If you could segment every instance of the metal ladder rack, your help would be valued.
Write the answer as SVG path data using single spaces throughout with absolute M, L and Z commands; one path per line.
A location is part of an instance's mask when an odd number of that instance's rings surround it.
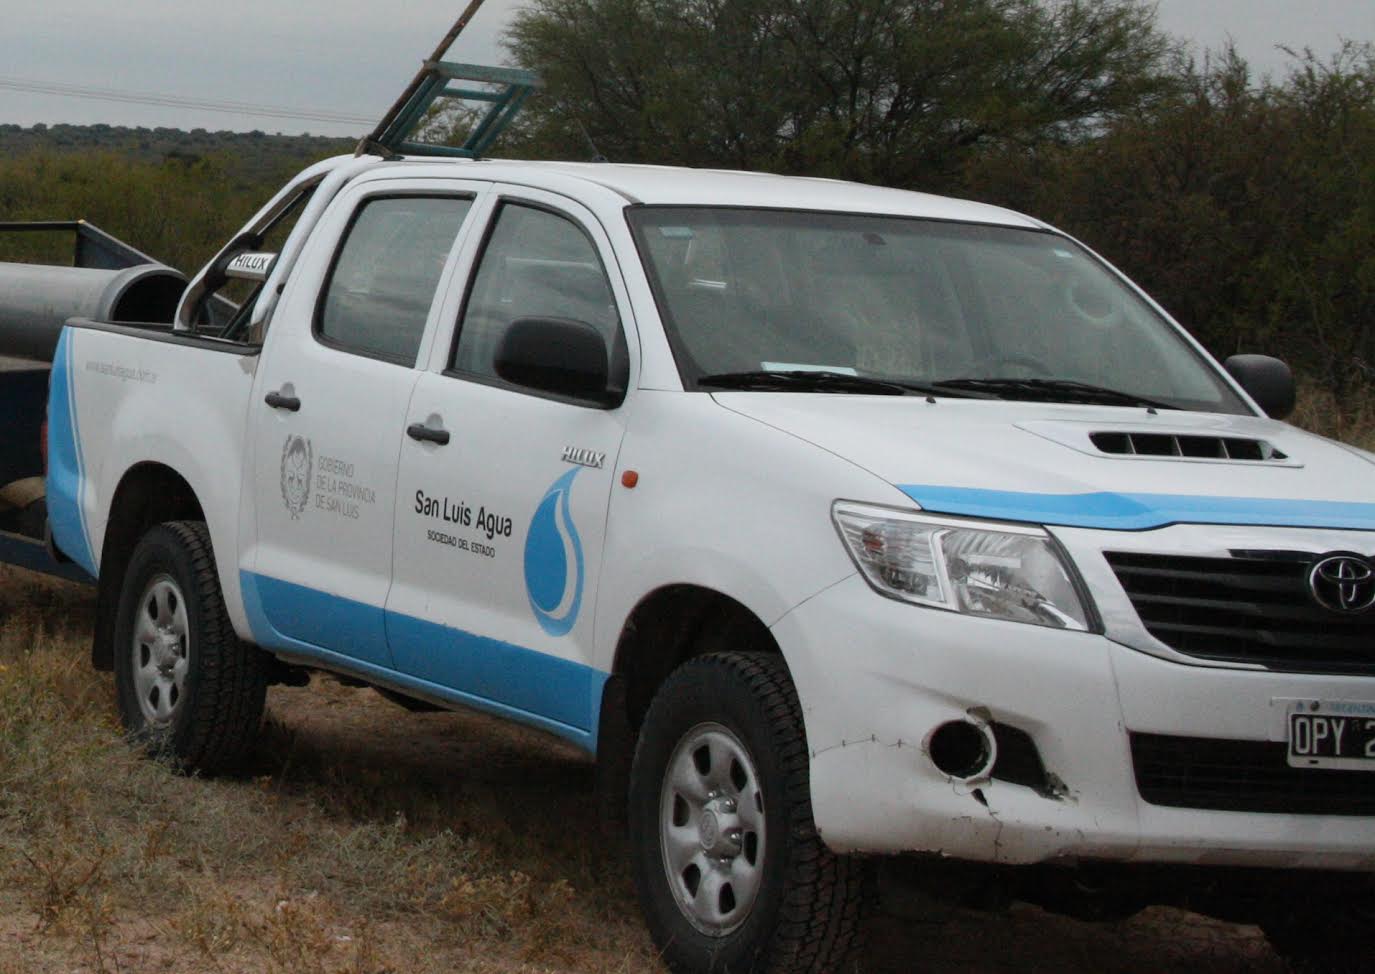
M 436 156 L 474 159 L 482 156 L 514 119 L 533 90 L 542 85 L 536 75 L 527 70 L 456 63 L 443 60 L 446 53 L 483 4 L 483 0 L 472 1 L 370 136 L 360 142 L 356 154 Z M 430 108 L 441 100 L 484 103 L 488 107 L 461 146 L 441 145 L 415 141 L 414 137 L 426 121 Z
M 540 87 L 540 80 L 531 72 L 517 68 L 491 67 L 440 61 L 429 61 L 423 66 L 419 83 L 382 123 L 372 137 L 364 142 L 364 151 L 375 151 L 374 146 L 393 154 L 466 158 L 478 158 L 485 153 L 516 116 L 533 90 Z M 460 146 L 432 144 L 414 141 L 413 137 L 424 122 L 431 107 L 442 99 L 485 103 L 488 108 Z

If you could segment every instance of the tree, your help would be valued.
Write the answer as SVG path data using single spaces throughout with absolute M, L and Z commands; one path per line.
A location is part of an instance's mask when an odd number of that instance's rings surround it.
M 1094 138 L 1034 153 L 1018 150 L 984 156 L 966 174 L 973 195 L 1034 212 L 1083 238 L 1136 278 L 1219 356 L 1251 350 L 1284 356 L 1340 399 L 1375 382 L 1375 46 L 1349 44 L 1325 63 L 1309 52 L 1296 53 L 1288 76 L 1278 82 L 1253 83 L 1247 64 L 1229 49 L 1199 65 L 1182 65 L 1177 93 L 1140 114 L 1115 120 Z
M 1143 108 L 1169 91 L 1172 42 L 1155 29 L 1153 8 L 1136 0 L 534 0 L 509 29 L 508 44 L 517 62 L 542 74 L 547 87 L 520 131 L 526 151 L 587 156 L 590 143 L 612 160 L 731 167 L 841 177 L 908 187 L 951 189 L 967 157 L 995 145 L 1031 146 L 1074 139 Z

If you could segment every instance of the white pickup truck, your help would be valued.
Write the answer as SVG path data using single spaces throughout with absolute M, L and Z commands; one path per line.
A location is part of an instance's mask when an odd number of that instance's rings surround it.
M 1173 901 L 1262 924 L 1282 950 L 1341 969 L 1370 961 L 1375 834 L 1375 457 L 1278 422 L 1293 404 L 1293 379 L 1276 360 L 1242 355 L 1223 368 L 1142 292 L 1083 246 L 1039 221 L 1000 208 L 833 181 L 647 167 L 357 156 L 316 164 L 283 189 L 185 292 L 173 322 L 146 326 L 73 319 L 62 331 L 51 373 L 46 484 L 53 547 L 100 583 L 95 665 L 113 669 L 126 727 L 188 770 L 227 769 L 253 744 L 268 683 L 326 670 L 428 706 L 477 708 L 556 734 L 595 755 L 609 808 L 628 822 L 636 881 L 648 924 L 674 970 L 833 970 L 854 943 L 871 857 L 904 853 L 944 877 L 948 860 L 988 864 L 1018 893 L 1082 914 Z M 227 321 L 206 309 L 222 283 L 257 282 Z

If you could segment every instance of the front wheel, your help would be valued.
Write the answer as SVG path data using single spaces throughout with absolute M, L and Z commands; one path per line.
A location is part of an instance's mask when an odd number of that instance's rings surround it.
M 135 546 L 123 580 L 114 630 L 113 656 L 118 703 L 122 721 L 132 738 L 184 771 L 212 774 L 237 765 L 255 741 L 261 722 L 266 692 L 266 659 L 261 651 L 239 640 L 226 613 L 208 532 L 202 522 L 168 522 L 150 529 Z
M 797 695 L 781 657 L 767 654 L 727 653 L 698 657 L 684 664 L 664 683 L 646 715 L 632 767 L 629 810 L 636 886 L 650 931 L 670 967 L 678 972 L 829 971 L 838 969 L 857 944 L 865 883 L 862 863 L 830 853 L 817 834 L 811 815 L 808 754 Z

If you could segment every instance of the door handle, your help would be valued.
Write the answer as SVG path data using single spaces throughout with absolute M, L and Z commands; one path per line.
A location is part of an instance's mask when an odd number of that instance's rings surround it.
M 283 409 L 292 412 L 298 412 L 301 407 L 301 403 L 300 399 L 294 396 L 284 396 L 280 392 L 274 391 L 267 394 L 265 398 L 266 404 L 272 408 L 277 409 Z
M 410 424 L 407 430 L 408 436 L 414 440 L 422 442 L 430 442 L 442 446 L 447 445 L 450 441 L 450 434 L 448 430 L 433 428 L 420 423 Z

